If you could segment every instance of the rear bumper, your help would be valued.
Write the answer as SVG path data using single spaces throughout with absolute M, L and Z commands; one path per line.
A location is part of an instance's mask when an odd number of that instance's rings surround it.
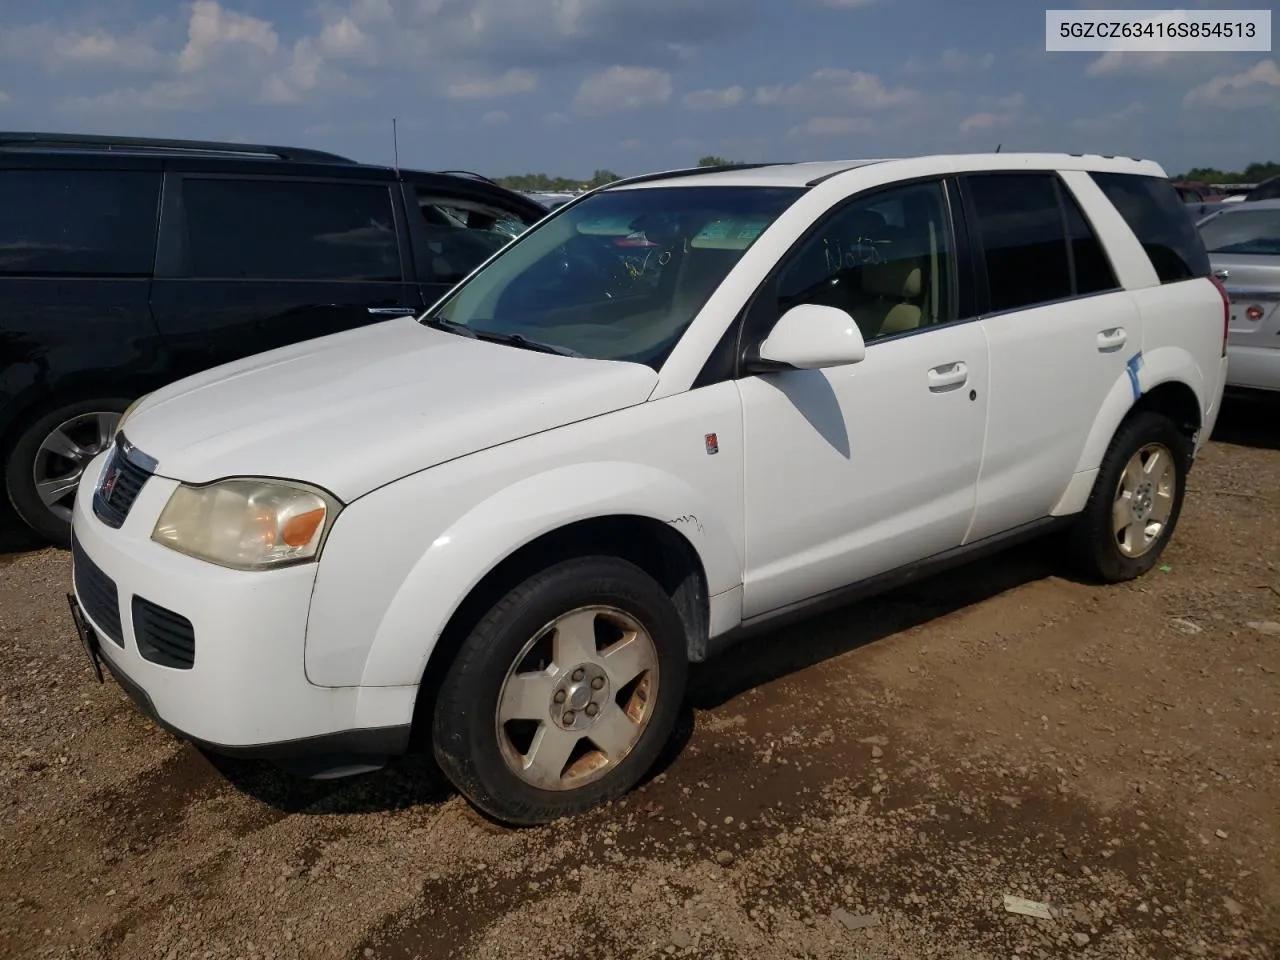
M 1226 381 L 1227 385 L 1232 387 L 1265 390 L 1280 391 L 1280 342 L 1274 347 L 1238 346 L 1228 345 L 1228 367 Z

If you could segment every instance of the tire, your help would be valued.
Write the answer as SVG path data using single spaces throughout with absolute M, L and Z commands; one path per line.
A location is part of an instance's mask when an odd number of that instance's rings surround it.
M 598 556 L 563 561 L 525 580 L 506 595 L 475 626 L 447 670 L 434 707 L 432 729 L 433 754 L 444 773 L 473 806 L 494 819 L 516 826 L 541 824 L 577 814 L 625 794 L 649 771 L 669 740 L 682 706 L 688 671 L 685 626 L 667 594 L 645 571 L 620 559 Z
M 112 440 L 118 420 L 131 401 L 115 397 L 80 401 L 59 406 L 39 416 L 20 433 L 8 449 L 4 464 L 4 479 L 7 495 L 18 517 L 37 535 L 55 545 L 65 547 L 70 546 L 70 508 L 78 481 L 91 459 Z M 64 439 L 61 453 L 55 453 L 46 446 L 60 434 Z M 61 481 L 60 485 L 46 486 L 40 482 L 41 477 L 50 482 Z M 50 503 L 46 491 L 62 494 Z M 77 456 L 68 455 L 73 449 L 81 452 Z
M 1141 411 L 1123 422 L 1110 444 L 1086 506 L 1072 528 L 1070 544 L 1077 565 L 1085 576 L 1104 583 L 1116 583 L 1140 577 L 1154 567 L 1176 528 L 1183 503 L 1191 456 L 1189 441 L 1166 416 L 1150 411 Z

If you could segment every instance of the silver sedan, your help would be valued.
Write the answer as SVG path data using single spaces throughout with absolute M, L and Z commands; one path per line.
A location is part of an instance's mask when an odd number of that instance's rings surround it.
M 1228 343 L 1228 386 L 1280 392 L 1280 200 L 1263 200 L 1225 206 L 1199 222 L 1198 227 L 1215 272 L 1226 271 L 1225 285 L 1231 300 Z

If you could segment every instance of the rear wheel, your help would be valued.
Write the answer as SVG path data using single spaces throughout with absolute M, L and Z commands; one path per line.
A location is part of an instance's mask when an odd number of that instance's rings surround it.
M 16 438 L 5 461 L 5 483 L 8 496 L 19 518 L 41 537 L 65 548 L 70 542 L 71 511 L 78 485 L 90 461 L 111 444 L 121 416 L 131 402 L 127 399 L 108 398 L 76 402 L 52 410 L 35 420 Z
M 537 824 L 572 815 L 624 794 L 650 769 L 671 735 L 683 698 L 688 666 L 683 624 L 668 596 L 650 576 L 634 565 L 614 558 L 596 557 L 566 561 L 532 577 L 507 594 L 471 632 L 448 671 L 433 711 L 433 746 L 438 763 L 457 788 L 479 809 L 498 820 L 520 825 Z
M 1104 582 L 1118 582 L 1135 578 L 1148 572 L 1157 562 L 1172 535 L 1180 515 L 1190 457 L 1189 441 L 1166 416 L 1145 410 L 1128 419 L 1117 432 L 1103 460 L 1091 496 L 1073 530 L 1072 547 L 1084 574 Z

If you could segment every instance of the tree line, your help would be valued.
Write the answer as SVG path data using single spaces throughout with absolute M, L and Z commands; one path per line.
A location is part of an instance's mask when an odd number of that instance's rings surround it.
M 1193 168 L 1185 174 L 1173 178 L 1211 183 L 1259 183 L 1272 177 L 1280 176 L 1280 162 L 1251 162 L 1243 171 L 1237 172 L 1224 171 L 1214 168 Z

